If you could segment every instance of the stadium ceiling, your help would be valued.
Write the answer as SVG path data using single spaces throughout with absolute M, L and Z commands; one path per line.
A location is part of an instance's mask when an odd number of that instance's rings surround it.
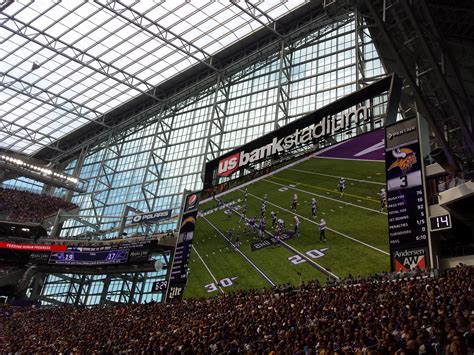
M 40 151 L 62 151 L 57 142 L 86 127 L 89 131 L 109 129 L 108 118 L 118 108 L 136 104 L 138 97 L 158 104 L 163 99 L 158 86 L 192 67 L 203 67 L 209 72 L 217 72 L 221 69 L 214 55 L 262 29 L 278 37 L 277 20 L 309 4 L 305 0 L 225 1 L 115 1 L 105 0 L 83 1 L 26 1 L 0 0 L 0 150 L 12 151 L 31 156 L 38 156 Z

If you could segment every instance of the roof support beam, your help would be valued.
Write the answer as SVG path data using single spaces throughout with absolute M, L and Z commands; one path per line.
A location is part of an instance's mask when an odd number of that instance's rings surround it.
M 212 56 L 208 53 L 182 37 L 161 25 L 135 10 L 131 7 L 119 1 L 102 0 L 94 0 L 95 3 L 110 11 L 119 17 L 129 22 L 135 26 L 155 37 L 172 47 L 197 61 L 202 63 L 214 71 L 220 71 L 212 63 Z M 181 45 L 175 44 L 176 39 Z
M 3 14 L 9 21 L 0 24 L 0 28 L 2 28 L 44 48 L 46 48 L 76 63 L 93 71 L 101 74 L 113 80 L 145 95 L 152 98 L 157 101 L 162 101 L 153 94 L 155 88 L 150 84 L 114 65 L 106 62 L 58 38 L 55 38 L 45 32 L 10 15 Z M 6 25 L 11 21 L 17 28 L 12 28 Z M 145 91 L 137 87 L 142 84 L 146 87 Z
M 59 95 L 54 94 L 40 87 L 31 84 L 20 79 L 17 79 L 8 74 L 0 74 L 0 86 L 7 88 L 20 94 L 22 94 L 39 101 L 44 104 L 49 105 L 76 116 L 87 119 L 89 121 L 108 128 L 109 127 L 97 119 L 103 116 L 98 112 Z M 87 118 L 88 113 L 92 113 L 96 119 Z M 72 106 L 72 109 L 68 109 L 65 104 Z M 12 80 L 10 81 L 5 81 L 6 77 Z M 46 95 L 46 98 L 41 97 Z M 20 88 L 16 87 L 20 85 Z
M 60 153 L 65 153 L 64 151 L 56 147 L 50 146 L 57 140 L 53 137 L 17 124 L 0 118 L 0 131 L 8 135 L 8 136 L 12 136 L 26 140 L 32 142 L 32 144 L 38 144 L 42 146 L 50 148 Z M 50 143 L 43 143 L 40 141 L 44 139 L 48 139 Z M 6 138 L 0 139 L 0 142 L 4 141 L 8 137 L 4 137 Z M 9 145 L 6 149 L 12 149 Z
M 283 35 L 279 33 L 276 29 L 276 21 L 263 11 L 253 4 L 246 0 L 245 2 L 248 8 L 241 6 L 237 0 L 230 0 L 231 3 L 259 23 L 268 29 L 280 38 L 283 38 Z M 262 16 L 266 18 L 268 22 L 273 25 L 268 24 L 261 19 Z M 257 11 L 261 16 L 256 15 Z

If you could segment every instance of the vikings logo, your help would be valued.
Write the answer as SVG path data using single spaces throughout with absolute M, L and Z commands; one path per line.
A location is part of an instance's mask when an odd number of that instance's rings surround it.
M 417 161 L 415 152 L 408 148 L 402 148 L 400 149 L 396 149 L 392 151 L 393 156 L 397 159 L 394 163 L 392 163 L 388 170 L 393 169 L 397 167 L 401 169 L 403 175 L 406 175 L 408 171 L 410 171 L 412 167 Z

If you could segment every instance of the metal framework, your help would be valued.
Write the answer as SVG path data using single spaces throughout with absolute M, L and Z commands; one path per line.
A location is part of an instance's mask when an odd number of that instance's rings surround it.
M 412 95 L 416 101 L 417 109 L 428 122 L 434 135 L 433 144 L 442 147 L 451 166 L 460 166 L 467 171 L 474 169 L 473 163 L 474 151 L 474 134 L 469 99 L 457 69 L 458 64 L 452 60 L 441 35 L 437 31 L 433 18 L 424 0 L 413 2 L 405 0 L 393 2 L 365 1 L 362 10 L 371 28 L 375 42 L 383 55 L 384 62 L 390 69 L 398 72 L 404 77 L 406 85 L 405 91 L 408 95 Z M 414 106 L 413 102 L 404 105 L 406 109 Z
M 148 99 L 147 107 L 162 102 L 163 96 L 158 84 L 196 64 L 202 65 L 211 72 L 219 72 L 220 68 L 214 62 L 214 54 L 245 36 L 265 27 L 272 28 L 270 22 L 306 4 L 303 0 L 290 3 L 261 3 L 253 6 L 254 14 L 236 11 L 234 5 L 214 2 L 196 5 L 191 2 L 134 2 L 130 4 L 118 1 L 97 0 L 70 3 L 52 2 L 48 3 L 3 1 L 0 7 L 0 27 L 4 35 L 0 40 L 0 91 L 1 95 L 0 147 L 30 155 L 46 148 L 54 154 L 68 154 L 68 147 L 60 147 L 62 138 L 74 130 L 92 122 L 92 126 L 102 126 L 100 132 L 112 128 L 106 122 L 117 116 L 114 109 L 124 102 L 139 97 Z M 125 115 L 130 118 L 130 111 Z

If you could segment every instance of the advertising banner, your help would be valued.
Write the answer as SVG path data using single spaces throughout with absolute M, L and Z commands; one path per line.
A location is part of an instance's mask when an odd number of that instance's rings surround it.
M 395 267 L 394 271 L 399 272 L 406 272 L 418 269 L 423 269 L 427 267 L 427 253 L 425 248 L 416 248 L 414 249 L 397 250 L 393 252 L 394 267 Z
M 426 251 L 428 247 L 428 229 L 425 206 L 425 200 L 423 184 L 422 159 L 418 137 L 418 128 L 416 118 L 397 122 L 391 125 L 386 126 L 385 154 L 387 185 L 387 202 L 390 250 L 392 271 L 410 270 L 427 267 Z
M 54 245 L 32 244 L 22 244 L 7 242 L 0 242 L 0 248 L 3 249 L 8 249 L 24 251 L 47 251 L 45 252 L 52 251 L 65 251 L 67 250 L 67 246 L 63 245 Z
M 150 222 L 155 222 L 171 218 L 172 214 L 172 210 L 171 209 L 167 209 L 167 210 L 158 211 L 154 212 L 139 214 L 133 216 L 132 221 L 133 223 Z

